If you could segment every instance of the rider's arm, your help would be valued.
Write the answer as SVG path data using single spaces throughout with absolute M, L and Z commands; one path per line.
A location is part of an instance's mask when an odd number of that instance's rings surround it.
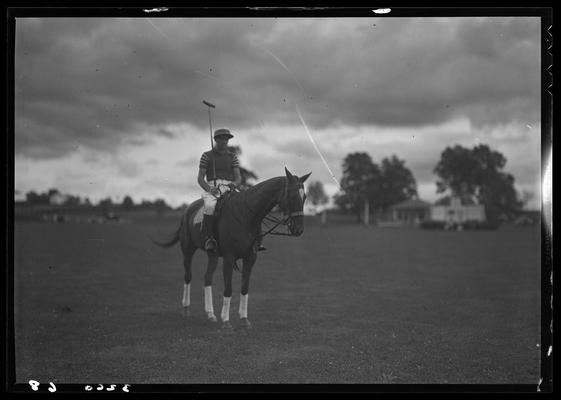
M 242 179 L 241 178 L 241 174 L 240 169 L 239 167 L 235 167 L 233 168 L 234 176 L 234 183 L 237 187 L 238 186 L 241 184 Z
M 212 186 L 208 184 L 206 180 L 205 181 L 206 169 L 204 168 L 199 168 L 198 179 L 198 183 L 203 190 L 210 193 Z

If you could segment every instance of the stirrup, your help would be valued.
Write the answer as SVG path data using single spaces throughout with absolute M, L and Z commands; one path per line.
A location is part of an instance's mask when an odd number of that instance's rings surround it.
M 216 240 L 213 238 L 208 238 L 205 243 L 204 246 L 204 250 L 206 251 L 215 252 L 218 246 Z
M 259 245 L 257 251 L 264 251 L 268 249 L 262 245 Z

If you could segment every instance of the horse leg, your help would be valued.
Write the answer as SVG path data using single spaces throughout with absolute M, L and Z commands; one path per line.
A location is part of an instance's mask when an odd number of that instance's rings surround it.
M 233 256 L 229 255 L 225 255 L 223 261 L 223 273 L 224 283 L 223 304 L 221 314 L 221 318 L 223 322 L 222 327 L 226 329 L 231 329 L 232 326 L 229 320 L 230 309 L 230 305 L 232 294 L 232 281 L 233 267 L 235 260 Z
M 192 258 L 196 249 L 197 248 L 191 247 L 187 247 L 184 253 L 183 259 L 184 271 L 184 283 L 182 303 L 184 316 L 190 316 L 190 285 L 192 277 L 191 270 Z
M 214 313 L 212 291 L 212 287 L 213 275 L 217 267 L 218 263 L 218 255 L 207 252 L 208 258 L 207 270 L 205 274 L 204 291 L 205 310 L 208 320 L 212 322 L 217 322 L 217 319 Z
M 257 256 L 254 252 L 251 255 L 243 259 L 242 279 L 241 286 L 240 300 L 239 311 L 240 322 L 242 327 L 248 328 L 252 327 L 248 319 L 248 313 L 247 309 L 248 305 L 248 300 L 249 282 L 252 268 L 256 261 Z

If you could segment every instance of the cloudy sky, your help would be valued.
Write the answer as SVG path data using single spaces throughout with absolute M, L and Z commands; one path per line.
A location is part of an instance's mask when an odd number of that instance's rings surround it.
M 507 156 L 506 171 L 515 176 L 517 190 L 534 192 L 533 206 L 540 205 L 540 87 L 541 50 L 540 19 L 535 17 L 386 18 L 374 15 L 369 18 L 157 18 L 148 13 L 147 18 L 17 18 L 15 52 L 15 190 L 20 193 L 58 188 L 61 192 L 88 197 L 94 202 L 109 195 L 120 201 L 127 193 L 136 200 L 162 198 L 175 206 L 197 199 L 201 191 L 196 182 L 199 156 L 210 147 L 209 120 L 203 99 L 217 105 L 212 114 L 213 128 L 228 127 L 235 136 L 229 144 L 241 146 L 241 165 L 257 173 L 259 181 L 283 174 L 285 166 L 297 176 L 313 171 L 310 181 L 321 181 L 329 195 L 337 193 L 343 159 L 351 152 L 367 152 L 376 163 L 394 154 L 405 161 L 417 180 L 420 197 L 430 202 L 437 199 L 434 168 L 446 146 L 487 144 Z

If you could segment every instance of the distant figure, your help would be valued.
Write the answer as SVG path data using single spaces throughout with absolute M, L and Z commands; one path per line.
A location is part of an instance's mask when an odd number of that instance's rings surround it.
M 114 211 L 109 211 L 104 214 L 104 216 L 107 221 L 114 222 L 120 222 L 120 217 L 113 212 Z
M 231 190 L 236 188 L 241 182 L 240 164 L 236 154 L 228 150 L 228 142 L 233 136 L 228 129 L 219 129 L 214 132 L 215 145 L 213 149 L 202 154 L 199 165 L 198 182 L 203 190 L 202 197 L 204 202 L 203 219 L 203 235 L 205 238 L 204 250 L 213 252 L 216 251 L 218 246 L 213 234 L 213 229 L 215 221 L 215 216 L 214 214 L 217 201 L 220 196 Z

